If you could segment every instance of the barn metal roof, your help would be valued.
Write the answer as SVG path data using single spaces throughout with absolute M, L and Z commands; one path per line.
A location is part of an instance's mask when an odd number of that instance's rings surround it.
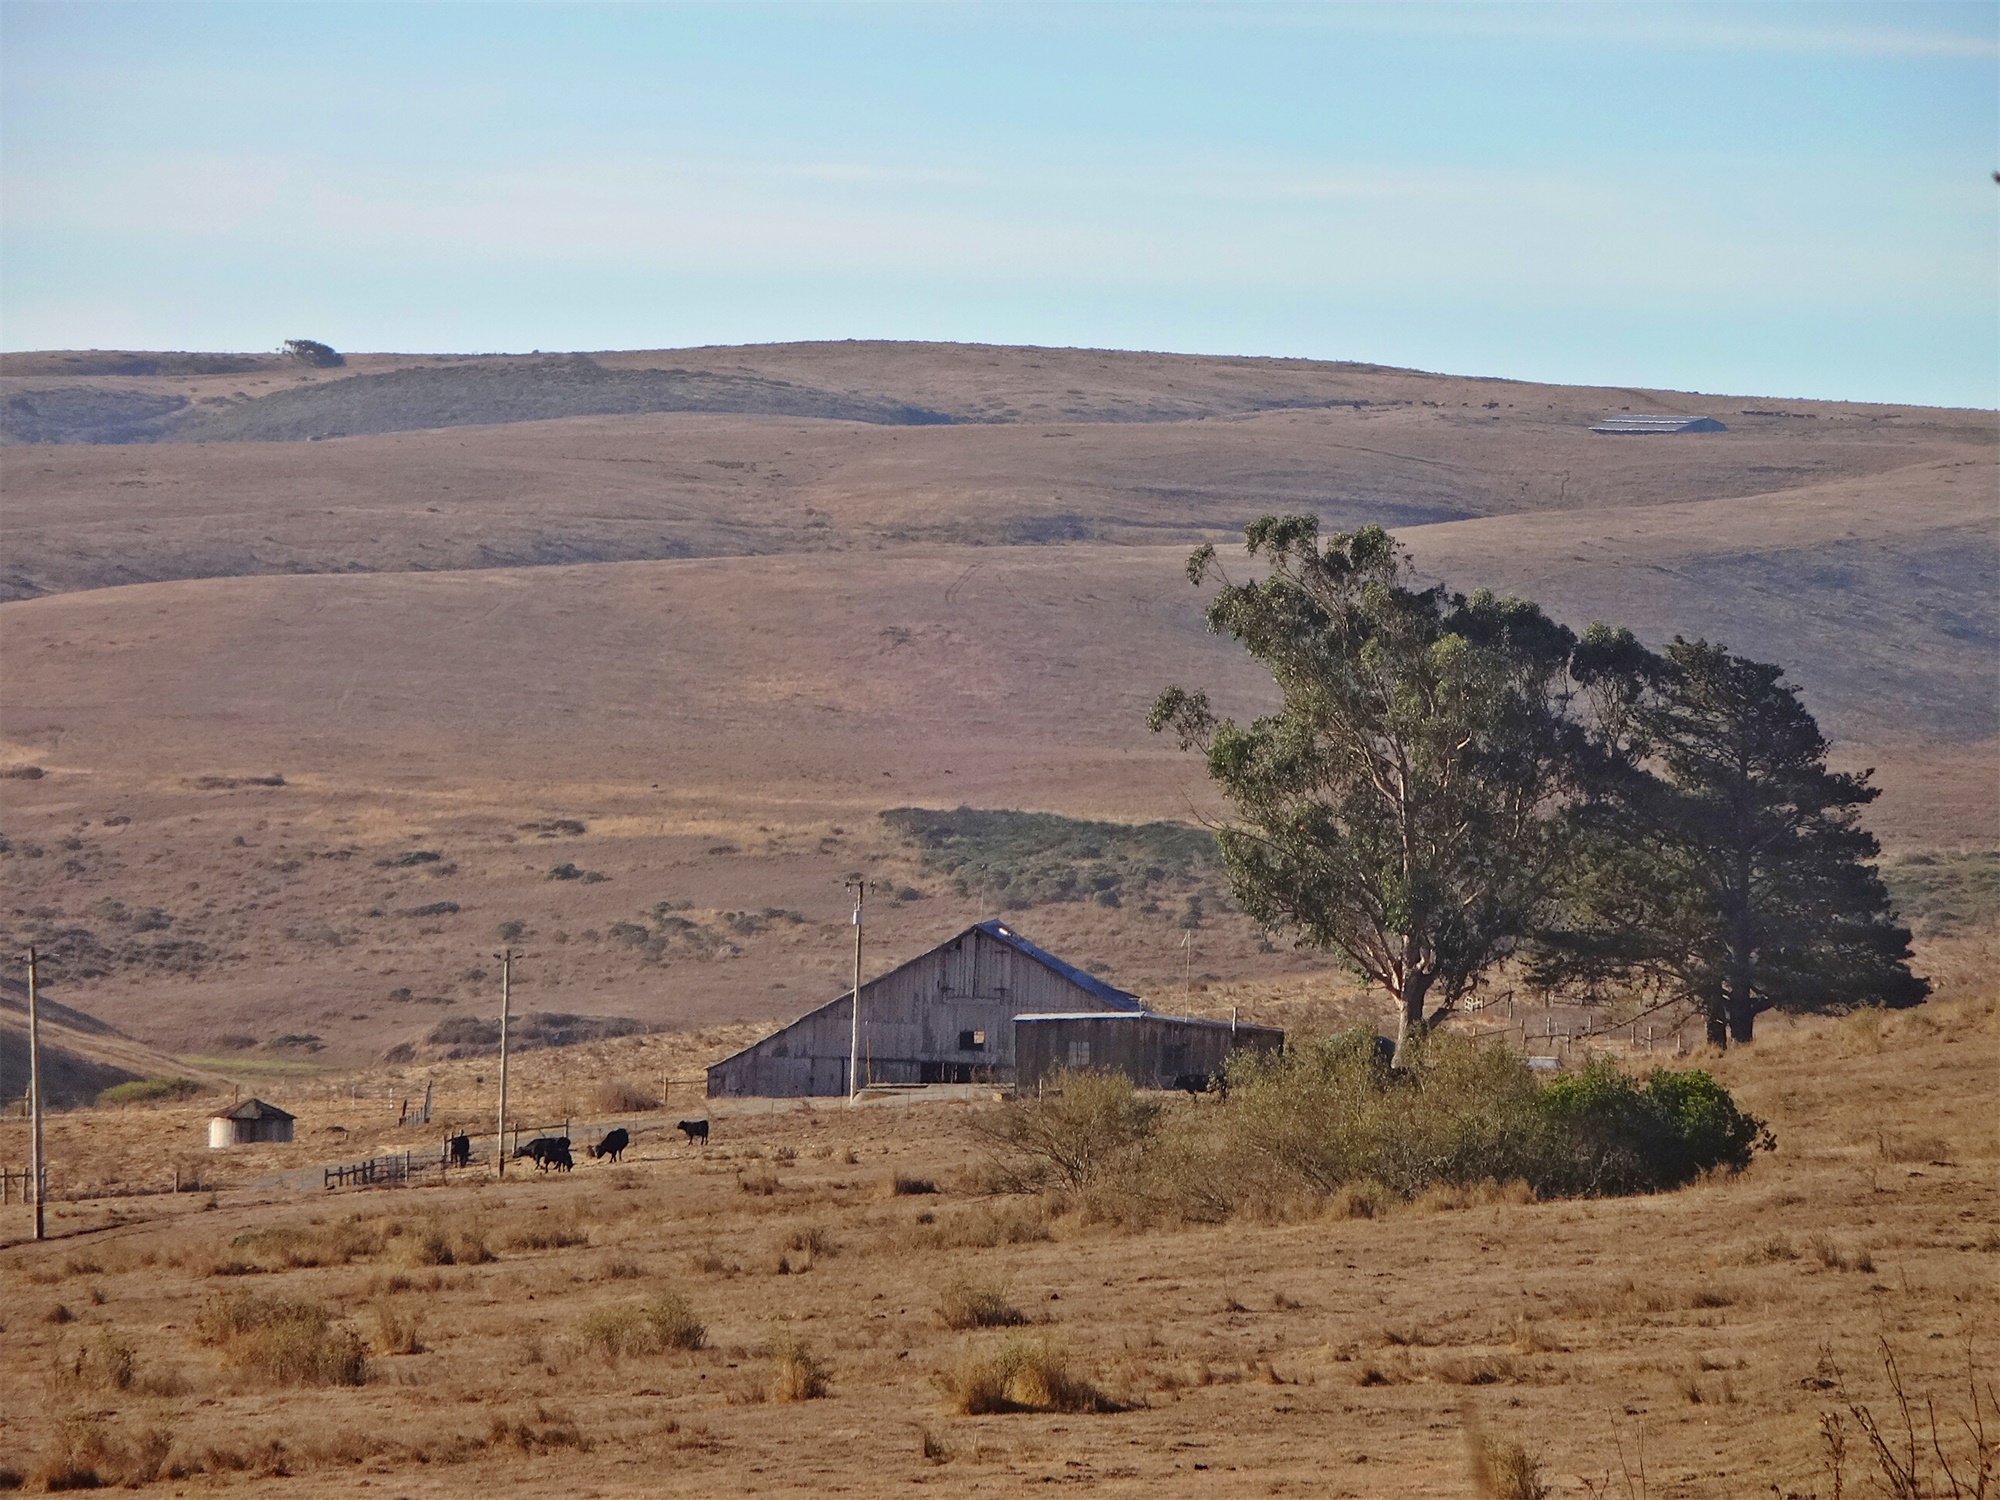
M 1173 1015 L 1149 1011 L 1133 1012 L 1094 1012 L 1033 1013 L 1017 1015 L 1013 1019 L 1016 1024 L 1044 1022 L 1125 1020 L 1163 1022 L 1176 1025 L 1246 1031 L 1270 1031 L 1282 1033 L 1281 1029 L 1260 1023 L 1184 1015 Z
M 253 1097 L 227 1110 L 219 1112 L 211 1118 L 250 1121 L 265 1119 L 292 1120 L 296 1117 L 277 1106 Z
M 1119 1011 L 1135 1013 L 1144 1012 L 1146 1008 L 1142 1000 L 1062 960 L 1023 937 L 997 918 L 975 924 L 977 930 L 982 931 L 1049 968 Z
M 1663 415 L 1623 415 L 1605 418 L 1590 428 L 1593 433 L 1619 435 L 1669 434 L 1688 432 L 1712 432 L 1727 431 L 1726 426 L 1716 418 L 1701 415 L 1667 414 Z

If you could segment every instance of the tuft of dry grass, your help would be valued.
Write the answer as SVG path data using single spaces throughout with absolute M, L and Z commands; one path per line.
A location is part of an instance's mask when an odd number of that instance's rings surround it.
M 590 1242 L 588 1229 L 558 1225 L 538 1226 L 514 1232 L 505 1239 L 504 1246 L 511 1251 L 539 1251 L 587 1246 Z
M 962 1416 L 1034 1411 L 1073 1414 L 1111 1412 L 1123 1409 L 1093 1383 L 1074 1371 L 1065 1353 L 1050 1341 L 1015 1338 L 993 1349 L 969 1349 L 937 1378 L 950 1410 Z
M 940 1192 L 936 1181 L 931 1178 L 913 1175 L 898 1171 L 888 1181 L 889 1196 L 913 1196 L 932 1195 Z
M 1484 1500 L 1546 1500 L 1553 1490 L 1544 1477 L 1540 1460 L 1520 1442 L 1475 1432 L 1472 1437 L 1472 1475 L 1475 1491 Z
M 423 1319 L 421 1313 L 405 1310 L 388 1301 L 377 1301 L 371 1307 L 377 1325 L 376 1350 L 386 1355 L 410 1355 L 422 1353 L 426 1347 L 422 1340 Z
M 937 1312 L 945 1327 L 959 1331 L 981 1328 L 1021 1326 L 1029 1321 L 1026 1315 L 1012 1303 L 1005 1288 L 998 1285 L 958 1281 L 949 1286 L 940 1297 Z
M 661 1099 L 649 1089 L 631 1080 L 605 1080 L 599 1084 L 590 1096 L 593 1107 L 597 1113 L 614 1116 L 657 1110 L 661 1107 Z
M 705 1346 L 708 1329 L 695 1315 L 690 1300 L 680 1293 L 662 1292 L 646 1302 L 595 1309 L 584 1317 L 579 1327 L 579 1337 L 584 1346 L 615 1362 L 619 1357 L 697 1350 Z
M 410 1264 L 424 1266 L 480 1265 L 492 1262 L 498 1258 L 491 1249 L 483 1226 L 474 1221 L 448 1225 L 434 1219 L 403 1239 Z
M 197 1332 L 204 1342 L 221 1347 L 231 1364 L 272 1384 L 284 1386 L 362 1385 L 368 1380 L 368 1364 L 360 1341 L 351 1331 L 337 1324 L 325 1304 L 314 1299 L 241 1295 L 214 1300 L 198 1317 Z
M 822 1398 L 828 1394 L 830 1371 L 815 1355 L 810 1346 L 788 1326 L 780 1325 L 771 1338 L 768 1354 L 772 1366 L 767 1393 L 771 1401 L 788 1403 Z

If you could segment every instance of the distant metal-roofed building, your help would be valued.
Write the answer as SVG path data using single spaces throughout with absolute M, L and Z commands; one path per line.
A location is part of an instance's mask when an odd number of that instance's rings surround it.
M 1712 417 L 1681 415 L 1621 415 L 1605 418 L 1589 430 L 1594 433 L 1612 435 L 1654 435 L 1696 432 L 1722 432 L 1728 430 L 1724 423 Z
M 861 1078 L 878 1084 L 1013 1083 L 1015 1070 L 1013 1017 L 1030 1012 L 1144 1013 L 1141 999 L 1047 952 L 998 919 L 982 922 L 861 986 Z M 706 1070 L 710 1097 L 841 1096 L 847 1094 L 853 1008 L 851 990 Z
M 1034 1089 L 1059 1070 L 1070 1069 L 1124 1073 L 1139 1088 L 1165 1089 L 1195 1087 L 1221 1074 L 1231 1054 L 1242 1048 L 1267 1056 L 1283 1050 L 1284 1033 L 1280 1028 L 1209 1018 L 1145 1012 L 1082 1012 L 1018 1015 L 1013 1019 L 1017 1088 Z

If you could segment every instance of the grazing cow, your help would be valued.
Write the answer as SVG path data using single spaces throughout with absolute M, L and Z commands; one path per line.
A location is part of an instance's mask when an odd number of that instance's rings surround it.
M 685 1120 L 678 1122 L 677 1128 L 685 1133 L 689 1145 L 698 1140 L 706 1144 L 710 1133 L 710 1122 L 706 1119 L 700 1120 Z
M 597 1145 L 588 1148 L 590 1156 L 594 1159 L 608 1157 L 614 1162 L 618 1161 L 622 1152 L 631 1143 L 628 1131 L 621 1127 L 608 1132 Z
M 574 1166 L 570 1150 L 571 1143 L 569 1137 L 539 1137 L 518 1148 L 515 1153 L 515 1159 L 528 1158 L 534 1160 L 538 1171 L 546 1171 L 552 1167 L 558 1167 L 567 1172 Z
M 471 1152 L 470 1140 L 466 1134 L 460 1133 L 450 1138 L 446 1146 L 446 1157 L 450 1165 L 462 1168 L 470 1164 Z

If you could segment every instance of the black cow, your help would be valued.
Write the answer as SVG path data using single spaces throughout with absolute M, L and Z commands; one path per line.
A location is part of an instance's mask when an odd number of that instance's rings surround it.
M 470 1140 L 466 1134 L 461 1133 L 450 1138 L 446 1145 L 446 1158 L 450 1165 L 462 1168 L 470 1164 L 471 1152 Z
M 621 1127 L 608 1132 L 597 1145 L 588 1148 L 590 1156 L 594 1159 L 608 1157 L 614 1162 L 618 1161 L 622 1152 L 631 1143 L 628 1131 Z
M 515 1159 L 529 1158 L 535 1161 L 538 1171 L 545 1171 L 554 1166 L 566 1171 L 572 1170 L 573 1164 L 570 1149 L 571 1143 L 569 1137 L 540 1137 L 516 1149 Z
M 689 1145 L 699 1140 L 706 1144 L 710 1133 L 710 1122 L 705 1119 L 700 1120 L 685 1120 L 678 1122 L 677 1128 L 685 1133 Z

